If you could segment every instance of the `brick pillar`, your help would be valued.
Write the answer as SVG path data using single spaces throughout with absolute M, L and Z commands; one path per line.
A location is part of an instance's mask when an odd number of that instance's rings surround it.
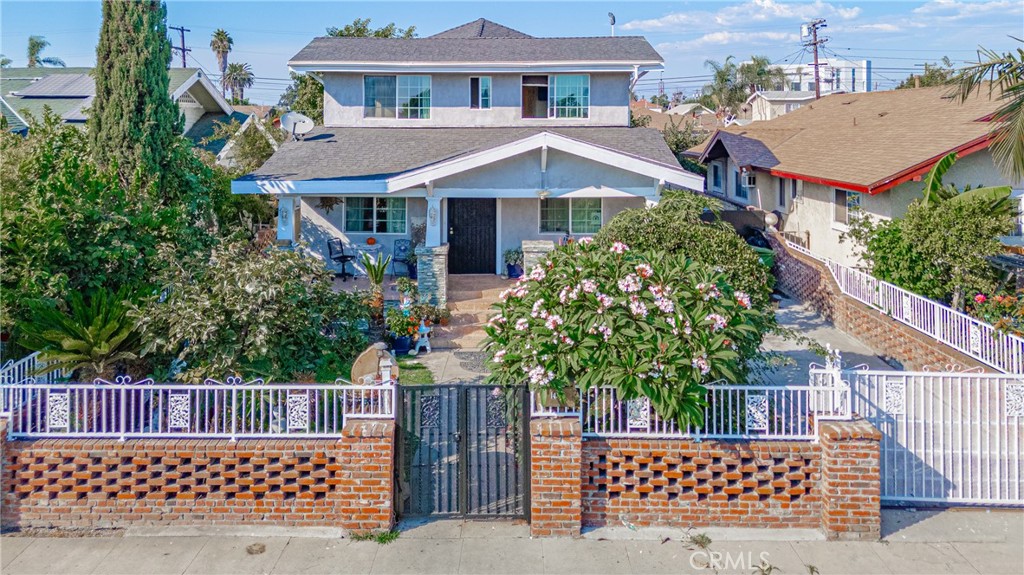
M 576 418 L 533 419 L 530 426 L 531 436 L 531 467 L 530 471 L 531 491 L 531 537 L 575 537 L 580 535 L 581 527 L 582 441 L 580 421 Z
M 350 531 L 360 532 L 389 530 L 393 527 L 394 481 L 394 447 L 395 425 L 391 420 L 355 420 L 346 421 L 341 440 L 338 498 L 338 512 L 342 527 Z
M 852 421 L 821 422 L 819 432 L 821 451 L 821 504 L 822 528 L 828 540 L 855 540 L 874 541 L 880 538 L 881 517 L 880 510 L 880 447 L 881 433 L 867 421 L 858 418 Z
M 417 260 L 419 302 L 443 307 L 447 301 L 448 254 L 449 250 L 449 244 L 444 244 L 436 247 L 418 246 L 415 250 Z

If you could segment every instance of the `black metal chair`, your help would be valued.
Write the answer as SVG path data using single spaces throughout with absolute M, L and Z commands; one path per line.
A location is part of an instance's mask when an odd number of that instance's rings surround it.
M 396 276 L 395 264 L 398 263 L 405 265 L 408 273 L 411 269 L 412 263 L 412 243 L 410 240 L 400 239 L 394 241 L 391 266 L 392 266 L 392 279 Z
M 337 238 L 332 238 L 327 241 L 329 250 L 329 256 L 332 261 L 341 264 L 341 273 L 336 275 L 340 276 L 343 282 L 350 278 L 354 278 L 354 274 L 347 270 L 346 265 L 355 261 L 355 254 L 346 254 L 344 250 L 344 245 L 341 239 Z

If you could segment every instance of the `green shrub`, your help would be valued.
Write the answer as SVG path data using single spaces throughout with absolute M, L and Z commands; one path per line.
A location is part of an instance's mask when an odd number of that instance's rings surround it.
M 621 243 L 606 244 L 584 239 L 552 252 L 548 265 L 535 267 L 523 280 L 504 293 L 496 315 L 486 327 L 492 370 L 489 381 L 506 385 L 528 381 L 533 390 L 551 390 L 562 398 L 566 390 L 578 386 L 585 389 L 609 385 L 618 389 L 624 399 L 646 396 L 661 417 L 685 423 L 701 424 L 707 383 L 718 380 L 744 383 L 752 361 L 760 356 L 758 349 L 764 335 L 774 324 L 773 314 L 751 306 L 751 296 L 729 285 L 725 276 L 678 253 L 633 250 Z

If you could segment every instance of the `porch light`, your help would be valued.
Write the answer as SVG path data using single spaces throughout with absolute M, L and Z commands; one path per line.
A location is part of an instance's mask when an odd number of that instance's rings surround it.
M 542 200 L 547 199 L 551 194 L 550 190 L 544 189 L 540 189 L 536 191 L 536 195 Z

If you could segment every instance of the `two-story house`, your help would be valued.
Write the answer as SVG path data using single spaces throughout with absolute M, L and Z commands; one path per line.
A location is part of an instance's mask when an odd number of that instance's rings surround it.
M 286 142 L 260 169 L 232 183 L 233 193 L 275 194 L 279 201 L 278 240 L 304 242 L 312 252 L 326 255 L 328 238 L 340 238 L 353 250 L 372 241 L 389 252 L 397 240 L 409 240 L 415 231 L 424 231 L 424 243 L 416 249 L 421 274 L 498 274 L 503 270 L 502 253 L 526 240 L 589 236 L 621 210 L 658 201 L 664 185 L 702 191 L 703 177 L 683 170 L 657 130 L 629 127 L 630 88 L 641 75 L 663 67 L 662 58 L 643 37 L 539 38 L 481 19 L 423 39 L 317 37 L 289 61 L 291 70 L 313 76 L 324 85 L 324 124 L 297 140 Z M 444 292 L 432 296 L 443 302 Z

